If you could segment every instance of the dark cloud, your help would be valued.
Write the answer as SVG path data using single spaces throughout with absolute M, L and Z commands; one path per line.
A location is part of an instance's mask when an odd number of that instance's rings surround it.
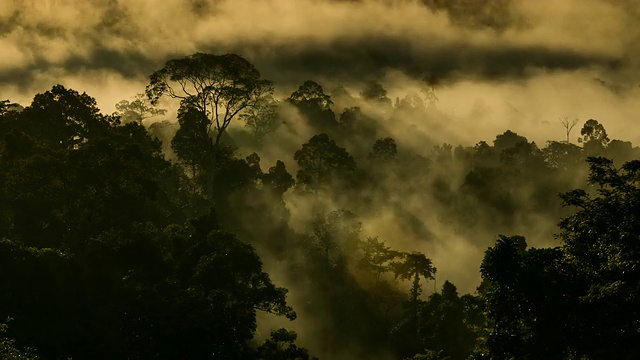
M 150 74 L 170 59 L 188 55 L 198 51 L 220 54 L 229 52 L 243 55 L 280 89 L 290 90 L 309 78 L 333 85 L 339 83 L 356 88 L 368 80 L 384 78 L 391 71 L 399 71 L 417 80 L 427 75 L 438 77 L 442 84 L 452 84 L 459 81 L 520 82 L 547 72 L 559 73 L 585 70 L 610 83 L 640 79 L 633 42 L 638 38 L 638 5 L 632 1 L 593 0 L 557 2 L 546 0 L 533 4 L 524 0 L 456 1 L 374 1 L 286 0 L 274 2 L 258 2 L 250 0 L 216 1 L 201 0 L 150 2 L 145 0 L 76 2 L 69 0 L 55 0 L 42 7 L 36 2 L 12 2 L 0 12 L 0 47 L 4 51 L 0 61 L 0 91 L 17 90 L 25 94 L 48 87 L 65 78 L 73 78 L 75 83 L 95 83 L 95 73 L 144 87 Z
M 418 79 L 428 75 L 434 76 L 442 80 L 452 80 L 474 78 L 480 80 L 498 80 L 521 79 L 535 74 L 537 70 L 572 70 L 595 67 L 612 70 L 620 66 L 622 60 L 615 57 L 596 54 L 585 54 L 569 49 L 552 49 L 539 46 L 521 47 L 480 47 L 468 44 L 431 46 L 419 47 L 412 39 L 388 37 L 382 37 L 375 39 L 359 39 L 335 40 L 325 44 L 316 43 L 281 45 L 264 48 L 257 44 L 233 47 L 231 51 L 251 53 L 252 60 L 272 76 L 286 82 L 294 77 L 309 77 L 316 74 L 347 81 L 359 81 L 380 78 L 389 70 L 398 70 Z

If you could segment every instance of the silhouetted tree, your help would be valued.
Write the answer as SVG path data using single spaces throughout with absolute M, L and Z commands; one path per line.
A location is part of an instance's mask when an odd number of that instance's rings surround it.
M 386 106 L 391 107 L 391 99 L 387 97 L 387 91 L 381 84 L 376 81 L 369 81 L 366 85 L 360 94 L 363 99 Z
M 147 97 L 143 92 L 139 94 L 136 94 L 133 101 L 123 100 L 116 104 L 117 113 L 113 114 L 120 117 L 122 123 L 137 122 L 140 124 L 146 119 L 165 114 L 167 110 L 157 108 L 153 105 L 152 105 Z
M 233 54 L 217 55 L 198 53 L 179 59 L 169 60 L 163 68 L 153 73 L 150 77 L 150 83 L 145 91 L 152 104 L 156 104 L 161 96 L 167 96 L 180 99 L 183 106 L 193 107 L 206 116 L 208 120 L 206 127 L 206 137 L 213 137 L 210 143 L 209 160 L 211 164 L 208 168 L 206 192 L 209 197 L 213 197 L 217 156 L 213 155 L 219 150 L 221 138 L 232 121 L 240 112 L 256 106 L 266 97 L 270 96 L 273 92 L 273 86 L 270 81 L 262 79 L 258 70 L 250 63 L 240 56 Z
M 545 161 L 550 168 L 558 169 L 566 171 L 575 171 L 575 168 L 583 162 L 582 149 L 576 145 L 573 144 L 555 141 L 548 141 L 546 147 L 542 149 L 542 151 Z
M 485 355 L 492 359 L 563 359 L 571 356 L 570 341 L 573 329 L 570 323 L 572 309 L 576 304 L 572 280 L 564 265 L 565 256 L 560 248 L 542 249 L 526 249 L 527 244 L 522 236 L 500 236 L 494 247 L 487 249 L 481 267 L 481 272 L 483 277 L 482 294 L 486 304 L 490 330 L 485 344 L 489 353 Z
M 295 182 L 293 178 L 286 169 L 285 165 L 282 161 L 278 160 L 275 166 L 269 168 L 268 172 L 262 176 L 263 186 L 267 187 L 273 191 L 280 196 L 293 186 Z
M 10 102 L 7 98 L 7 100 L 0 100 L 0 116 L 5 115 L 7 112 L 12 111 L 19 111 L 24 110 L 22 106 L 16 103 L 14 103 Z
M 563 241 L 569 264 L 576 274 L 576 284 L 583 284 L 579 305 L 576 309 L 577 324 L 574 330 L 579 341 L 574 348 L 578 356 L 585 356 L 592 359 L 616 358 L 623 359 L 633 359 L 640 356 L 640 337 L 637 324 L 640 317 L 640 303 L 637 295 L 640 291 L 640 270 L 637 265 L 640 261 L 640 244 L 637 240 L 640 235 L 640 223 L 637 218 L 640 213 L 640 161 L 634 160 L 616 168 L 611 160 L 600 157 L 588 159 L 590 167 L 589 184 L 595 187 L 595 191 L 575 190 L 561 195 L 565 206 L 573 206 L 579 211 L 561 221 L 559 238 Z
M 380 241 L 377 237 L 370 237 L 360 243 L 359 247 L 362 251 L 363 255 L 358 264 L 362 268 L 374 274 L 375 278 L 375 286 L 377 287 L 380 282 L 380 278 L 383 273 L 394 270 L 394 260 L 402 256 L 400 252 L 396 251 L 385 245 L 384 241 Z
M 295 343 L 297 336 L 295 332 L 284 329 L 279 329 L 271 332 L 270 338 L 257 348 L 257 352 L 256 356 L 257 360 L 302 360 L 317 359 L 312 357 L 311 358 L 307 349 L 296 346 Z
M 56 85 L 50 90 L 35 96 L 31 105 L 24 110 L 21 115 L 26 121 L 25 126 L 29 128 L 29 132 L 50 145 L 62 148 L 76 148 L 85 144 L 90 137 L 98 136 L 106 131 L 111 126 L 117 123 L 117 118 L 100 114 L 94 99 L 85 93 L 81 94 L 73 90 L 64 87 L 60 85 Z
M 330 96 L 324 93 L 323 88 L 317 83 L 308 79 L 295 91 L 291 94 L 287 100 L 289 103 L 297 107 L 300 111 L 310 122 L 314 126 L 320 131 L 328 131 L 336 127 L 337 123 L 334 112 L 330 109 L 333 104 Z
M 178 122 L 180 126 L 171 141 L 171 147 L 180 160 L 190 171 L 191 179 L 194 185 L 200 183 L 201 187 L 204 184 L 197 178 L 202 171 L 215 171 L 209 167 L 212 165 L 210 160 L 213 155 L 207 128 L 208 128 L 209 121 L 206 115 L 200 110 L 190 104 L 186 103 L 181 106 L 178 112 Z
M 303 107 L 314 107 L 323 110 L 328 110 L 333 104 L 330 96 L 324 93 L 323 88 L 317 83 L 308 79 L 295 91 L 289 96 L 288 101 L 295 105 Z
M 422 305 L 420 331 L 420 340 L 424 347 L 434 352 L 440 352 L 441 359 L 460 360 L 467 359 L 474 349 L 477 334 L 472 330 L 473 320 L 468 316 L 467 303 L 459 295 L 455 286 L 450 281 L 445 281 L 439 293 L 431 294 L 428 300 Z
M 6 323 L 0 323 L 0 358 L 7 360 L 37 360 L 41 358 L 35 354 L 35 349 L 30 348 L 22 349 L 16 346 L 15 341 L 16 340 L 6 337 L 7 327 L 8 329 L 7 323 L 13 319 L 10 318 L 6 320 Z
M 572 130 L 577 124 L 579 120 L 577 118 L 572 120 L 570 120 L 566 117 L 562 118 L 564 119 L 560 119 L 560 121 L 566 132 L 566 143 L 570 145 L 570 134 Z
M 340 147 L 325 134 L 321 134 L 314 136 L 295 153 L 294 158 L 297 162 L 299 168 L 296 177 L 298 185 L 302 188 L 307 188 L 317 192 L 321 186 L 334 184 L 338 181 L 343 180 L 356 169 L 356 164 L 353 158 L 345 149 Z
M 584 150 L 588 155 L 602 155 L 604 149 L 609 141 L 609 139 L 604 126 L 597 121 L 593 119 L 588 119 L 581 130 L 582 137 L 578 141 L 582 142 Z
M 397 147 L 394 139 L 390 137 L 379 139 L 373 144 L 372 149 L 369 155 L 369 159 L 378 159 L 386 161 L 393 159 L 397 156 Z
M 431 260 L 429 259 L 423 254 L 419 252 L 402 253 L 402 259 L 394 265 L 395 277 L 404 280 L 412 280 L 412 286 L 410 294 L 410 302 L 417 304 L 420 295 L 422 291 L 420 283 L 421 278 L 429 279 L 433 280 L 436 269 L 433 265 Z

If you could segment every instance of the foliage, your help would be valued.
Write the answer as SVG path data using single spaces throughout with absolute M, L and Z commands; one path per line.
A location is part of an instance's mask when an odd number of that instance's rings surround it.
M 0 206 L 0 272 L 14 275 L 0 280 L 0 315 L 16 317 L 15 340 L 35 347 L 47 358 L 67 357 L 82 358 L 202 358 L 215 353 L 226 359 L 240 358 L 251 352 L 250 342 L 256 329 L 256 311 L 264 311 L 294 319 L 297 315 L 285 302 L 286 290 L 272 284 L 252 246 L 220 228 L 214 215 L 196 217 L 185 225 L 181 225 L 192 213 L 191 205 L 198 200 L 181 189 L 186 180 L 161 155 L 160 145 L 137 122 L 120 126 L 113 118 L 100 114 L 93 98 L 56 85 L 51 91 L 36 96 L 33 103 L 22 112 L 2 115 L 0 126 L 7 131 L 0 144 L 0 196 L 3 200 Z M 7 350 L 17 354 L 10 340 L 2 341 Z M 250 156 L 250 162 L 255 163 L 260 158 Z M 53 130 L 44 133 L 42 124 Z
M 5 337 L 8 327 L 7 323 L 8 323 L 13 319 L 7 318 L 5 323 L 0 323 L 0 358 L 7 360 L 37 360 L 41 357 L 35 355 L 35 350 L 31 348 L 23 349 L 16 347 L 15 340 Z
M 150 83 L 146 89 L 146 93 L 152 104 L 156 104 L 162 96 L 180 99 L 182 108 L 194 108 L 207 118 L 204 132 L 193 133 L 194 130 L 203 130 L 197 125 L 191 126 L 184 133 L 213 139 L 209 144 L 206 173 L 206 182 L 205 191 L 209 198 L 213 198 L 215 190 L 215 176 L 217 165 L 217 161 L 221 138 L 233 120 L 239 113 L 257 106 L 273 93 L 273 86 L 270 81 L 262 79 L 260 73 L 250 62 L 236 54 L 217 55 L 197 53 L 187 57 L 169 60 L 163 68 L 153 73 L 150 77 Z
M 426 279 L 434 279 L 434 276 L 436 269 L 433 265 L 431 260 L 427 258 L 423 253 L 413 251 L 415 252 L 402 254 L 402 260 L 394 265 L 394 271 L 396 278 L 399 278 L 403 280 L 412 280 L 413 282 L 410 296 L 411 302 L 416 303 L 421 292 L 420 279 L 422 277 Z
M 565 206 L 577 207 L 578 211 L 560 222 L 562 247 L 546 249 L 526 249 L 525 238 L 501 236 L 494 247 L 487 249 L 481 268 L 484 281 L 482 291 L 487 307 L 487 315 L 491 329 L 485 343 L 489 358 L 507 359 L 572 358 L 604 359 L 609 358 L 632 359 L 639 355 L 637 314 L 640 283 L 636 265 L 640 260 L 636 242 L 639 232 L 637 225 L 640 162 L 632 160 L 616 170 L 611 160 L 600 158 L 588 158 L 590 169 L 589 183 L 597 188 L 591 193 L 579 188 L 561 195 Z
M 279 329 L 271 332 L 270 338 L 257 348 L 257 360 L 303 360 L 316 359 L 310 357 L 307 349 L 296 346 L 294 342 L 297 338 L 297 334 L 295 332 L 284 329 Z
M 210 145 L 211 141 L 207 133 L 207 128 L 209 125 L 209 120 L 205 114 L 195 107 L 188 104 L 183 104 L 178 112 L 178 122 L 180 126 L 171 141 L 171 147 L 182 163 L 189 169 L 190 175 L 194 184 L 198 183 L 198 175 L 211 171 L 210 167 L 211 165 L 210 160 L 213 155 Z
M 292 176 L 288 172 L 285 165 L 282 161 L 278 160 L 275 166 L 269 168 L 268 172 L 262 176 L 262 180 L 263 186 L 272 190 L 276 193 L 280 195 L 284 194 L 286 191 L 294 185 L 295 181 Z
M 390 137 L 379 139 L 373 144 L 371 153 L 369 155 L 369 159 L 378 159 L 386 161 L 394 159 L 397 155 L 397 147 L 394 139 Z
M 323 88 L 316 82 L 309 80 L 303 83 L 298 89 L 291 94 L 287 100 L 289 103 L 296 107 L 309 123 L 313 127 L 317 128 L 319 132 L 326 132 L 338 126 L 335 115 L 331 108 L 333 104 L 330 95 L 324 93 Z
M 385 89 L 373 80 L 357 100 L 341 87 L 328 96 L 317 82 L 307 81 L 286 100 L 273 98 L 273 88 L 248 61 L 236 55 L 196 54 L 170 61 L 151 76 L 146 97 L 118 103 L 119 116 L 101 114 L 94 98 L 59 85 L 39 95 L 26 108 L 0 100 L 0 274 L 0 318 L 15 317 L 9 330 L 1 325 L 0 356 L 11 357 L 42 358 L 220 359 L 310 359 L 309 351 L 296 345 L 297 334 L 279 328 L 262 345 L 254 342 L 260 311 L 290 319 L 301 317 L 306 327 L 301 341 L 326 358 L 503 359 L 634 359 L 640 357 L 638 330 L 640 287 L 638 236 L 639 148 L 626 141 L 609 139 L 602 125 L 591 119 L 583 127 L 584 147 L 561 141 L 548 141 L 543 149 L 510 129 L 473 147 L 445 143 L 435 135 L 442 132 L 447 116 L 435 110 L 437 77 L 425 79 L 428 106 L 418 94 L 399 96 L 395 107 L 370 105 L 389 102 Z M 488 247 L 480 269 L 483 280 L 476 294 L 462 294 L 447 280 L 436 290 L 436 264 L 412 245 L 415 238 L 423 242 L 420 248 L 465 250 Z M 563 218 L 554 248 L 529 248 L 522 236 L 499 236 L 495 244 L 487 234 L 535 231 L 537 242 L 557 218 Z M 177 124 L 158 123 L 147 130 L 141 123 L 145 117 L 161 114 L 152 107 L 164 96 L 181 100 Z M 407 141 L 405 134 L 419 128 L 400 129 L 399 124 L 419 119 L 432 132 L 419 143 Z M 287 303 L 287 290 L 272 283 L 267 268 L 292 289 L 297 312 Z M 241 117 L 256 137 L 230 124 Z M 275 141 L 272 149 L 259 141 L 269 132 Z M 306 124 L 280 121 L 289 112 Z M 334 100 L 342 113 L 337 122 L 332 109 Z M 262 172 L 261 157 L 274 165 Z M 457 4 L 435 6 L 451 12 Z M 460 249 L 458 237 L 472 242 Z M 574 124 L 564 121 L 567 137 Z M 311 138 L 300 146 L 301 133 Z M 593 153 L 613 158 L 589 158 Z M 386 241 L 374 235 L 382 230 Z
M 322 111 L 330 109 L 330 108 L 333 103 L 330 96 L 324 93 L 323 88 L 317 83 L 308 79 L 295 91 L 289 96 L 288 101 L 293 104 L 305 108 L 317 108 Z
M 484 281 L 482 289 L 487 308 L 487 316 L 492 328 L 486 342 L 491 358 L 506 359 L 516 358 L 521 359 L 560 358 L 568 355 L 568 337 L 571 333 L 568 316 L 571 306 L 571 280 L 565 272 L 563 262 L 565 257 L 559 248 L 545 249 L 526 249 L 526 240 L 520 236 L 500 236 L 495 246 L 487 249 L 481 268 Z
M 598 122 L 599 121 L 592 119 L 588 119 L 581 130 L 582 142 L 586 144 L 593 141 L 598 143 L 603 146 L 604 146 L 609 142 L 609 138 L 603 125 Z
M 359 266 L 364 269 L 372 272 L 375 276 L 376 286 L 379 284 L 381 275 L 386 272 L 392 271 L 395 265 L 394 260 L 401 256 L 400 252 L 396 251 L 385 245 L 384 241 L 380 241 L 377 237 L 374 238 L 370 237 L 360 243 L 360 247 L 363 253 L 361 260 L 359 262 Z
M 637 265 L 640 261 L 640 248 L 637 241 L 640 231 L 638 219 L 640 199 L 640 161 L 636 160 L 623 164 L 620 169 L 615 168 L 612 161 L 601 157 L 587 159 L 590 166 L 589 183 L 596 188 L 594 195 L 582 190 L 575 190 L 561 195 L 565 205 L 579 208 L 576 213 L 564 219 L 560 224 L 561 232 L 558 237 L 563 241 L 569 264 L 584 287 L 579 295 L 580 323 L 579 335 L 583 340 L 575 352 L 597 359 L 612 356 L 623 359 L 631 359 L 640 355 L 638 345 L 638 318 L 640 283 L 640 273 Z
M 123 100 L 115 105 L 117 110 L 115 115 L 119 116 L 122 123 L 135 122 L 142 124 L 142 122 L 146 119 L 166 114 L 166 110 L 157 108 L 151 104 L 144 93 L 136 94 L 133 101 Z
M 317 192 L 319 188 L 325 185 L 333 185 L 340 181 L 346 180 L 346 177 L 356 169 L 356 165 L 354 159 L 345 149 L 340 147 L 325 134 L 321 134 L 314 136 L 297 151 L 294 155 L 294 160 L 296 160 L 299 168 L 296 177 L 297 185 L 301 188 L 306 189 L 310 189 Z
M 391 100 L 387 96 L 387 91 L 381 84 L 376 81 L 370 81 L 363 90 L 360 94 L 363 99 L 376 102 L 382 105 L 391 106 Z
M 253 137 L 259 142 L 263 142 L 265 136 L 277 130 L 281 123 L 278 112 L 277 113 L 278 102 L 271 97 L 266 97 L 259 100 L 256 106 L 249 108 L 239 116 L 245 121 L 245 127 L 251 129 Z

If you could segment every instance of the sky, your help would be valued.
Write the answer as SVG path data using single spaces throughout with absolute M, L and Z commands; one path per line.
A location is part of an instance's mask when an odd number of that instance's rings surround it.
M 635 0 L 493 0 L 488 2 L 473 0 L 452 0 L 449 9 L 436 6 L 438 0 L 407 1 L 251 0 L 168 0 L 164 1 L 120 0 L 5 0 L 0 8 L 0 97 L 27 105 L 35 93 L 44 91 L 59 83 L 95 97 L 104 112 L 113 112 L 115 103 L 143 91 L 149 76 L 169 59 L 199 52 L 240 54 L 253 63 L 284 97 L 305 80 L 312 79 L 329 89 L 341 84 L 356 92 L 369 80 L 380 80 L 393 97 L 402 96 L 427 75 L 437 78 L 441 110 L 472 122 L 479 122 L 489 141 L 495 131 L 508 127 L 542 141 L 552 135 L 561 139 L 562 131 L 557 118 L 599 119 L 614 137 L 630 136 L 629 127 L 635 126 L 640 79 L 637 42 L 640 34 L 640 6 Z M 460 133 L 459 140 L 474 143 L 481 140 L 475 130 L 475 138 Z M 640 140 L 640 135 L 631 135 L 635 141 Z
M 284 98 L 309 78 L 322 84 L 327 92 L 341 84 L 356 95 L 369 80 L 382 82 L 393 100 L 421 88 L 424 77 L 437 79 L 438 108 L 451 122 L 440 135 L 445 143 L 472 145 L 482 140 L 489 142 L 508 128 L 544 146 L 545 140 L 564 140 L 565 132 L 558 120 L 565 117 L 583 122 L 593 117 L 605 125 L 610 137 L 640 143 L 640 127 L 636 119 L 640 111 L 640 47 L 640 3 L 634 0 L 450 0 L 373 0 L 367 1 L 309 0 L 85 0 L 3 0 L 0 15 L 0 98 L 27 105 L 36 93 L 45 91 L 58 83 L 95 97 L 105 113 L 115 112 L 115 103 L 143 92 L 150 74 L 162 67 L 167 60 L 201 52 L 218 54 L 235 53 L 247 58 L 266 78 L 274 81 L 277 93 Z M 413 132 L 428 133 L 434 131 L 418 119 L 407 119 L 388 126 L 412 128 L 394 133 L 397 143 L 421 145 L 405 133 Z M 465 242 L 452 242 L 455 249 L 441 249 L 443 260 L 453 253 L 478 259 L 484 249 L 465 247 Z M 468 281 L 470 290 L 479 275 Z M 441 268 L 458 266 L 447 262 Z

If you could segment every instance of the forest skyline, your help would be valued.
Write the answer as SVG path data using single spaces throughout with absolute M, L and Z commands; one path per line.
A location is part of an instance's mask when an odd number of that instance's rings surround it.
M 28 358 L 216 358 L 251 360 L 284 359 L 470 360 L 503 359 L 634 359 L 640 354 L 638 320 L 640 281 L 637 209 L 640 195 L 640 134 L 636 120 L 640 110 L 640 6 L 633 0 L 484 0 L 203 0 L 133 1 L 11 0 L 0 8 L 0 211 L 0 272 L 14 275 L 0 278 L 0 357 L 7 353 Z
M 635 100 L 640 92 L 640 73 L 634 44 L 640 34 L 637 6 L 631 1 L 591 0 L 535 3 L 513 0 L 496 0 L 479 5 L 466 1 L 451 2 L 451 8 L 437 7 L 437 1 L 279 1 L 275 2 L 235 1 L 169 1 L 153 6 L 144 1 L 119 2 L 97 1 L 79 4 L 64 0 L 35 2 L 15 0 L 1 8 L 4 56 L 0 63 L 0 91 L 15 102 L 29 104 L 32 94 L 43 91 L 58 83 L 91 94 L 105 113 L 113 112 L 118 101 L 131 98 L 145 87 L 148 74 L 169 59 L 197 52 L 237 53 L 251 61 L 266 78 L 275 82 L 277 92 L 284 98 L 305 80 L 315 80 L 329 91 L 340 85 L 357 94 L 370 80 L 380 81 L 389 91 L 390 98 L 402 97 L 419 89 L 425 75 L 438 79 L 439 109 L 460 121 L 460 131 L 453 133 L 448 141 L 471 145 L 494 135 L 501 129 L 510 128 L 535 140 L 562 139 L 558 118 L 601 119 L 614 137 L 622 137 L 633 124 L 632 115 L 640 110 Z M 639 135 L 628 140 L 638 142 Z

